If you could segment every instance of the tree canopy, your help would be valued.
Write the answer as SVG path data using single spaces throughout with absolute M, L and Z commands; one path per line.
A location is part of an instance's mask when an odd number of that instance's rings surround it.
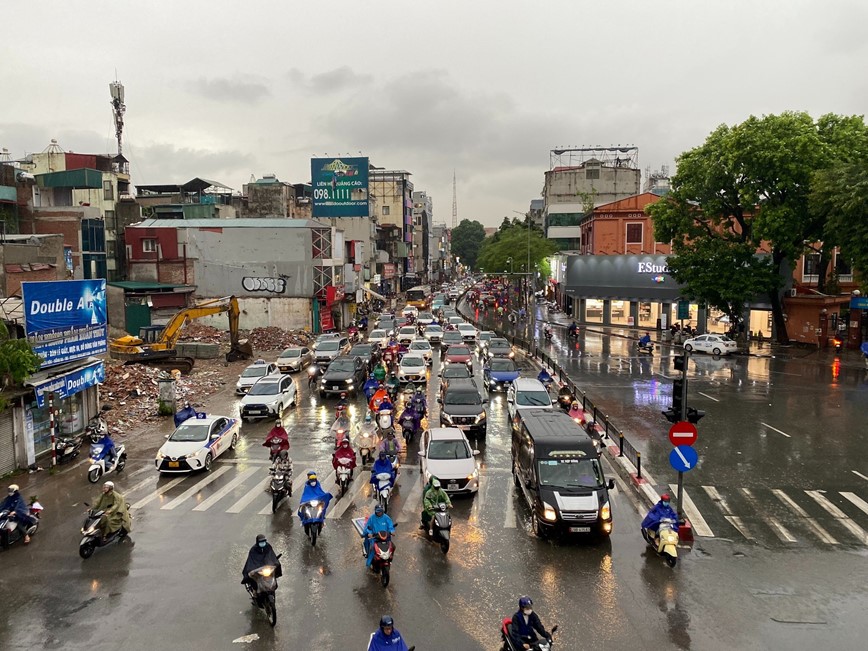
M 477 258 L 480 248 L 485 237 L 485 233 L 483 225 L 477 221 L 471 221 L 464 218 L 451 232 L 451 249 L 453 256 L 459 256 L 461 263 L 472 269 L 477 266 Z
M 517 273 L 527 272 L 528 246 L 530 250 L 530 258 L 531 270 L 539 266 L 544 278 L 549 276 L 550 271 L 548 267 L 547 258 L 558 250 L 554 242 L 542 236 L 537 229 L 531 228 L 528 235 L 528 227 L 521 223 L 509 225 L 506 229 L 500 230 L 492 236 L 485 239 L 479 252 L 478 265 L 487 273 L 500 273 L 511 270 Z M 512 265 L 507 261 L 512 258 Z
M 32 349 L 27 339 L 11 339 L 6 324 L 0 320 L 0 391 L 12 386 L 20 386 L 28 376 L 36 372 L 41 364 L 41 359 Z M 0 411 L 6 408 L 7 402 L 4 396 L 0 395 Z

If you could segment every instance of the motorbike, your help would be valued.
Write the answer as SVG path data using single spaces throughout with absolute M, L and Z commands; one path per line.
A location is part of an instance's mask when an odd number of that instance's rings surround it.
M 103 475 L 108 474 L 114 471 L 119 473 L 122 472 L 126 464 L 127 457 L 124 444 L 115 447 L 115 457 L 113 462 L 108 463 L 106 458 L 108 452 L 104 444 L 93 442 L 90 447 L 90 459 L 91 463 L 87 474 L 88 480 L 92 483 L 98 482 Z
M 374 428 L 372 427 L 366 428 L 363 424 L 356 439 L 356 448 L 359 452 L 362 466 L 368 463 L 373 463 L 374 459 L 374 455 L 377 444 Z
M 571 407 L 569 411 L 567 412 L 569 417 L 573 419 L 577 424 L 581 424 L 583 419 L 584 414 L 582 409 L 580 408 L 575 409 Z
M 388 371 L 392 371 L 397 361 L 397 351 L 390 348 L 388 348 L 383 352 L 382 359 L 385 366 Z
M 267 565 L 256 569 L 248 573 L 248 577 L 255 582 L 255 589 L 249 582 L 244 584 L 250 596 L 254 606 L 263 610 L 267 617 L 271 626 L 274 627 L 277 621 L 275 593 L 278 586 L 275 574 L 276 570 L 276 566 Z M 276 558 L 280 559 L 283 554 L 279 554 Z
M 843 346 L 843 342 L 840 338 L 836 337 L 833 340 L 834 347 L 835 351 L 836 354 L 840 354 L 842 352 Z
M 559 406 L 564 412 L 569 413 L 571 409 L 572 402 L 575 400 L 575 396 L 570 393 L 559 393 L 557 401 Z
M 377 422 L 380 432 L 381 437 L 385 437 L 388 431 L 392 430 L 393 426 L 393 411 L 389 409 L 385 409 L 378 412 L 377 417 Z
M 0 547 L 6 549 L 19 540 L 24 538 L 25 534 L 32 536 L 36 533 L 43 508 L 41 504 L 34 500 L 29 506 L 29 514 L 35 518 L 36 522 L 28 528 L 26 532 L 22 530 L 21 524 L 18 520 L 15 512 L 7 510 L 0 511 Z
M 375 487 L 379 504 L 383 506 L 384 512 L 388 513 L 388 507 L 393 487 L 392 473 L 384 472 L 376 475 L 375 480 L 376 480 Z
M 643 344 L 637 341 L 637 349 L 638 353 L 642 353 L 650 355 L 653 355 L 654 348 L 654 344 L 652 343 Z
M 344 415 L 337 417 L 330 429 L 330 434 L 334 439 L 334 447 L 337 448 L 340 446 L 342 440 L 349 437 L 351 425 L 349 418 Z
M 336 475 L 337 483 L 340 488 L 342 497 L 345 494 L 349 486 L 350 481 L 352 481 L 352 470 L 350 467 L 351 461 L 345 457 L 338 460 L 338 465 L 336 469 Z
M 567 335 L 569 339 L 575 339 L 577 340 L 579 338 L 579 334 L 578 329 L 574 329 L 576 330 L 569 330 L 567 331 Z
M 551 387 L 554 382 L 554 378 L 546 371 L 544 370 L 540 372 L 537 378 L 545 387 L 547 390 Z
M 382 587 L 387 587 L 390 580 L 390 576 L 391 564 L 393 559 L 395 548 L 390 535 L 386 534 L 385 537 L 377 536 L 372 543 L 374 551 L 371 567 L 374 571 L 380 575 Z
M 60 436 L 55 439 L 54 449 L 57 463 L 60 464 L 75 458 L 79 455 L 80 449 L 83 442 L 83 436 L 69 437 Z
M 510 634 L 510 630 L 512 626 L 512 617 L 504 617 L 501 622 L 501 638 L 503 642 L 502 651 L 524 651 L 522 647 L 516 647 L 513 642 Z M 554 641 L 543 639 L 537 641 L 530 647 L 530 651 L 550 651 Z M 558 629 L 558 625 L 554 625 L 550 631 L 552 638 Z
M 318 499 L 303 503 L 299 507 L 298 514 L 304 529 L 305 534 L 311 542 L 312 547 L 316 546 L 317 540 L 322 531 L 325 515 L 326 505 Z
M 275 513 L 280 503 L 284 498 L 292 496 L 292 461 L 290 458 L 288 467 L 276 464 L 268 471 L 271 476 L 270 487 L 272 495 L 272 513 Z
M 544 336 L 546 340 L 551 341 L 553 338 L 553 332 L 551 328 L 550 327 L 546 327 L 545 329 L 544 327 Z
M 315 364 L 311 364 L 308 368 L 308 383 L 309 389 L 312 393 L 317 389 L 319 381 L 319 377 L 323 372 L 319 365 Z
M 354 344 L 360 342 L 361 338 L 358 327 L 352 325 L 347 329 L 349 341 Z
M 674 527 L 675 521 L 670 518 L 662 518 L 659 523 L 658 529 L 656 535 L 651 531 L 645 528 L 641 529 L 642 536 L 651 547 L 660 555 L 664 557 L 669 567 L 674 568 L 677 562 L 677 546 L 679 539 L 678 534 Z
M 395 378 L 394 382 L 390 379 L 386 384 L 386 388 L 391 401 L 394 403 L 397 399 L 398 394 L 400 387 L 400 382 Z
M 101 510 L 95 511 L 90 508 L 86 513 L 85 520 L 81 530 L 82 538 L 79 545 L 79 553 L 82 559 L 89 559 L 93 554 L 96 548 L 106 546 L 114 542 L 119 542 L 128 536 L 128 532 L 122 527 L 102 538 L 98 525 L 100 520 L 106 511 Z M 84 506 L 89 506 L 86 502 Z M 130 508 L 128 504 L 126 508 Z
M 88 436 L 92 436 L 96 435 L 99 439 L 108 432 L 108 427 L 106 422 L 101 415 L 97 415 L 91 418 L 85 429 L 84 435 Z
M 445 503 L 441 502 L 436 507 L 431 522 L 429 526 L 432 533 L 431 538 L 432 541 L 439 544 L 443 554 L 447 554 L 450 547 L 450 543 L 452 520 Z
M 417 414 L 414 410 L 408 408 L 403 412 L 399 423 L 405 442 L 409 444 L 420 429 L 421 421 Z

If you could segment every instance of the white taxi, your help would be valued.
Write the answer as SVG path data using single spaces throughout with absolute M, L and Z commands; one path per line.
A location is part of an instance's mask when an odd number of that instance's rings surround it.
M 210 471 L 214 459 L 226 451 L 235 449 L 240 433 L 240 420 L 228 417 L 201 413 L 195 417 L 190 418 L 179 425 L 157 452 L 155 460 L 156 469 L 162 473 L 179 473 L 199 470 Z
M 733 340 L 723 335 L 709 334 L 704 334 L 684 341 L 683 346 L 684 350 L 689 352 L 693 350 L 712 354 L 716 356 L 727 355 L 737 351 L 737 343 Z

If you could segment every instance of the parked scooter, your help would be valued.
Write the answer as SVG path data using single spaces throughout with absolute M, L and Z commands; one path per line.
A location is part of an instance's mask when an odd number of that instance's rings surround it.
M 89 559 L 93 554 L 96 548 L 106 546 L 114 542 L 119 542 L 128 536 L 128 532 L 122 527 L 102 538 L 98 525 L 100 520 L 105 513 L 103 510 L 95 511 L 91 509 L 86 512 L 85 520 L 81 530 L 82 538 L 79 545 L 79 553 L 82 559 Z M 89 506 L 86 502 L 84 506 Z
M 292 461 L 290 457 L 286 462 L 281 463 L 280 459 L 270 468 L 269 473 L 271 475 L 270 488 L 272 495 L 272 513 L 275 513 L 280 503 L 284 498 L 292 496 Z
M 448 512 L 447 505 L 441 501 L 435 508 L 432 520 L 430 526 L 432 534 L 430 537 L 432 541 L 440 545 L 441 550 L 444 555 L 448 553 L 450 546 L 452 519 Z
M 340 458 L 338 461 L 338 465 L 336 469 L 336 479 L 341 492 L 341 497 L 345 494 L 349 486 L 350 481 L 352 481 L 352 477 L 351 460 L 347 458 Z
M 654 349 L 654 344 L 652 343 L 643 344 L 637 341 L 637 353 L 644 354 L 653 355 Z
M 512 617 L 504 617 L 501 622 L 501 638 L 503 642 L 503 651 L 525 651 L 524 647 L 516 647 L 513 642 L 510 634 L 510 630 L 512 626 Z M 530 647 L 530 651 L 550 651 L 553 645 L 553 641 L 542 639 L 535 643 Z M 552 638 L 558 629 L 558 625 L 554 625 L 550 631 Z
M 248 583 L 244 584 L 250 596 L 254 606 L 263 610 L 267 617 L 271 626 L 275 626 L 277 619 L 275 593 L 278 586 L 275 574 L 277 566 L 267 565 L 248 572 L 248 576 L 255 582 L 255 588 Z M 277 559 L 279 560 L 283 554 L 278 554 Z
M 119 472 L 123 471 L 126 464 L 127 457 L 124 444 L 115 447 L 115 455 L 112 461 L 107 461 L 108 450 L 107 446 L 100 442 L 101 438 L 96 441 L 92 439 L 92 443 L 90 447 L 90 459 L 91 463 L 87 474 L 88 480 L 92 483 L 98 482 L 103 475 L 108 474 L 114 471 Z
M 39 520 L 44 507 L 35 500 L 29 505 L 29 514 L 37 520 L 25 531 L 18 520 L 15 512 L 7 510 L 0 511 L 0 547 L 6 549 L 19 540 L 23 539 L 25 535 L 33 536 L 36 532 L 38 528 Z
M 677 559 L 677 546 L 679 539 L 678 533 L 674 528 L 674 521 L 670 518 L 661 518 L 656 534 L 645 528 L 641 528 L 641 533 L 648 544 L 660 555 L 665 558 L 668 565 L 672 568 L 676 567 Z
M 391 535 L 386 532 L 380 532 L 372 543 L 374 551 L 371 567 L 381 578 L 381 583 L 384 588 L 388 586 L 390 579 L 391 566 L 394 555 L 395 547 L 391 539 Z
M 72 437 L 57 436 L 55 440 L 54 448 L 57 463 L 60 464 L 75 458 L 79 455 L 81 446 L 83 442 L 84 435 Z

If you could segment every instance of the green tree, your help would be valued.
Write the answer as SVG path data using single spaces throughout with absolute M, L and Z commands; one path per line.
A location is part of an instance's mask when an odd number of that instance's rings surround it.
M 480 250 L 477 265 L 488 273 L 501 273 L 505 270 L 509 270 L 508 258 L 513 258 L 512 269 L 516 272 L 526 271 L 528 250 L 530 248 L 530 260 L 531 270 L 539 267 L 546 278 L 550 272 L 545 259 L 557 251 L 557 246 L 550 240 L 542 236 L 538 230 L 531 228 L 528 235 L 528 228 L 523 224 L 518 224 L 498 233 L 497 239 L 493 236 L 485 239 Z
M 464 219 L 451 231 L 451 250 L 453 255 L 460 258 L 461 263 L 472 269 L 476 267 L 476 263 L 479 250 L 485 237 L 485 233 L 483 225 L 477 221 L 472 221 Z
M 27 339 L 11 339 L 6 324 L 0 320 L 0 384 L 0 411 L 4 410 L 8 404 L 6 398 L 2 395 L 2 391 L 11 386 L 20 386 L 28 376 L 36 372 L 40 367 L 41 359 L 32 349 Z

